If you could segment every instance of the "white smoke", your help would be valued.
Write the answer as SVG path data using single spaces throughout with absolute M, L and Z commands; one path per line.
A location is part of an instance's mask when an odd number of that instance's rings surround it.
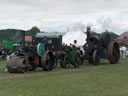
M 80 22 L 73 23 L 71 26 L 70 24 L 69 31 L 80 31 L 85 32 L 86 26 L 83 22 L 80 21 Z
M 98 19 L 97 18 L 97 23 L 100 24 L 101 28 L 102 31 L 107 30 L 113 31 L 110 29 L 114 26 L 112 24 L 112 19 L 108 17 L 102 17 Z

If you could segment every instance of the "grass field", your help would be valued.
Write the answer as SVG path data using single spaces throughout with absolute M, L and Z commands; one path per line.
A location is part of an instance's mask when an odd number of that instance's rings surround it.
M 0 96 L 128 96 L 128 58 L 126 59 L 121 59 L 119 64 L 113 64 L 115 65 L 109 64 L 108 65 L 108 61 L 101 61 L 101 64 L 97 66 L 96 66 L 89 64 L 85 64 L 79 68 L 77 69 L 72 68 L 70 69 L 64 69 L 58 68 L 51 72 L 45 72 L 40 69 L 37 70 L 33 72 L 28 72 L 24 74 L 9 74 L 8 72 L 4 72 L 4 69 L 6 62 L 2 61 L 0 63 Z

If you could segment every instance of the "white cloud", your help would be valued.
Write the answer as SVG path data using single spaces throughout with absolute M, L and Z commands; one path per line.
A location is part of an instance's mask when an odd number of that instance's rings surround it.
M 39 26 L 40 30 L 53 31 L 65 31 L 68 26 L 73 26 L 79 22 L 83 22 L 81 23 L 86 25 L 85 26 L 89 25 L 93 25 L 93 26 L 92 30 L 101 32 L 105 30 L 106 28 L 111 31 L 115 31 L 119 34 L 123 32 L 124 31 L 128 30 L 128 17 L 128 0 L 0 0 L 0 14 L 1 12 L 0 19 L 0 29 L 7 28 L 12 28 L 29 29 L 33 26 Z

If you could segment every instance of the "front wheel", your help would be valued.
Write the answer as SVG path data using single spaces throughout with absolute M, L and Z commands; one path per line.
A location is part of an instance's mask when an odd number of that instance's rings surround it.
M 70 64 L 69 57 L 70 56 L 65 56 L 64 59 L 63 63 L 62 61 L 62 65 L 64 68 L 68 68 Z
M 54 54 L 53 56 L 52 52 L 48 52 L 48 51 L 44 53 L 41 58 L 41 66 L 44 71 L 51 71 L 54 67 Z

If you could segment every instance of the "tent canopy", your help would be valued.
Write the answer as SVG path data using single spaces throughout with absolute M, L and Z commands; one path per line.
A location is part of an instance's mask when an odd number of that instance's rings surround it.
M 77 44 L 80 46 L 84 45 L 86 43 L 86 39 L 87 37 L 85 33 L 80 31 L 73 31 L 71 32 L 67 32 L 64 36 L 63 34 L 62 42 L 68 45 L 73 44 L 74 44 L 74 40 L 77 40 Z

